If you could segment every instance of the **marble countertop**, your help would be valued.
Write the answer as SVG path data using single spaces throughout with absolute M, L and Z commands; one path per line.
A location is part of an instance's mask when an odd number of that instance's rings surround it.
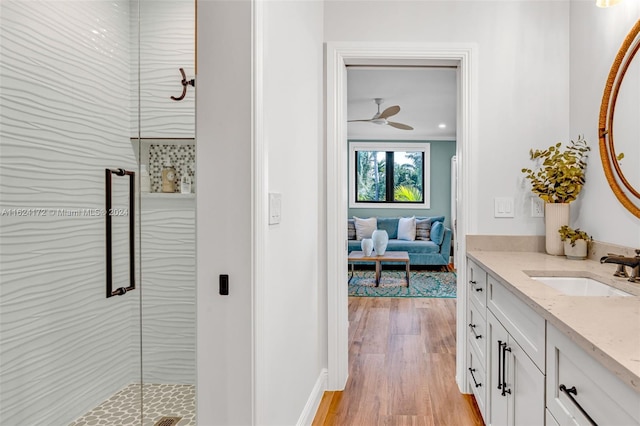
M 612 277 L 617 265 L 604 264 L 591 260 L 569 260 L 562 257 L 533 252 L 478 251 L 468 251 L 467 255 L 509 288 L 512 292 L 633 389 L 640 394 L 640 283 L 629 283 L 626 278 Z M 566 295 L 531 278 L 531 276 L 580 276 L 592 278 L 634 295 L 630 297 L 587 297 Z

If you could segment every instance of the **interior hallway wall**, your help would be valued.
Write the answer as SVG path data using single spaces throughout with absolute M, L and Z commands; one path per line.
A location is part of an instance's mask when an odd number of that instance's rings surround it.
M 569 137 L 569 2 L 550 1 L 326 1 L 325 6 L 325 41 L 340 42 L 360 42 L 473 43 L 477 45 L 477 98 L 476 113 L 477 133 L 471 136 L 474 144 L 459 162 L 469 164 L 469 186 L 466 198 L 471 215 L 467 232 L 473 234 L 537 235 L 545 233 L 543 219 L 530 217 L 530 192 L 524 188 L 521 169 L 529 165 L 529 149 L 544 147 Z M 494 218 L 494 197 L 512 196 L 515 201 L 515 219 Z
M 321 301 L 327 287 L 320 279 L 320 271 L 325 268 L 320 262 L 322 255 L 319 243 L 326 233 L 322 225 L 324 214 L 320 181 L 324 173 L 323 148 L 323 49 L 322 44 L 323 8 L 321 2 L 270 1 L 264 3 L 264 25 L 261 37 L 263 44 L 263 94 L 264 132 L 262 136 L 268 151 L 267 172 L 268 191 L 282 195 L 281 223 L 268 226 L 266 241 L 262 331 L 263 351 L 258 351 L 266 371 L 258 372 L 258 424 L 271 425 L 296 424 L 321 373 L 327 349 L 318 338 L 326 322 L 326 308 Z
M 199 190 L 197 207 L 198 305 L 198 419 L 203 424 L 297 424 L 316 385 L 322 378 L 327 359 L 325 257 L 322 249 L 326 228 L 324 193 L 322 2 L 261 1 L 262 15 L 252 16 L 253 1 L 204 1 L 198 7 L 197 177 Z M 267 200 L 269 191 L 282 194 L 282 223 L 269 226 L 267 216 L 253 218 L 254 200 Z M 253 101 L 259 102 L 263 126 L 258 137 L 265 147 L 266 159 L 256 158 L 252 145 Z M 256 58 L 262 68 L 252 77 L 252 33 L 255 29 L 262 46 Z M 218 274 L 229 274 L 230 295 L 218 295 Z M 259 289 L 252 288 L 252 279 L 257 263 L 265 267 L 256 280 Z M 252 181 L 255 173 L 266 190 L 257 194 Z M 263 236 L 262 245 L 253 246 L 252 232 Z M 256 27 L 252 27 L 252 17 L 261 20 Z M 262 82 L 262 86 L 254 86 L 254 77 Z

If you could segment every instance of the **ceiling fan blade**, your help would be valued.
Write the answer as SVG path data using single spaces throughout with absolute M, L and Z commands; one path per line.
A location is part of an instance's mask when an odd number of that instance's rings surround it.
M 400 111 L 400 107 L 397 105 L 393 106 L 391 106 L 385 109 L 377 118 L 381 118 L 385 119 L 391 116 L 395 115 Z
M 413 130 L 413 127 L 410 126 L 402 123 L 392 122 L 387 122 L 387 124 L 395 128 L 406 130 Z
M 369 122 L 373 120 L 370 119 L 364 119 L 360 120 L 348 120 L 348 122 Z

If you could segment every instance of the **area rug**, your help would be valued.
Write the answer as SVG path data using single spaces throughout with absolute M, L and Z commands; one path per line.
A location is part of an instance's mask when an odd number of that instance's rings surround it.
M 375 286 L 375 272 L 370 270 L 356 270 L 348 286 L 348 295 L 366 297 L 393 297 L 456 298 L 456 272 L 410 271 L 410 287 L 406 287 L 405 270 L 382 270 L 379 288 Z

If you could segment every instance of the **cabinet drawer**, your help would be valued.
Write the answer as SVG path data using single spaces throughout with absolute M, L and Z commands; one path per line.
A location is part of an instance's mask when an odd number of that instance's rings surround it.
M 486 308 L 487 282 L 487 273 L 481 267 L 468 258 L 467 275 L 469 300 L 473 301 L 482 310 L 480 310 L 484 316 L 482 309 Z
M 468 366 L 467 373 L 467 380 L 476 400 L 479 409 L 485 421 L 486 421 L 486 396 L 488 383 L 486 381 L 485 365 L 484 362 L 479 360 L 474 349 L 468 350 L 468 358 L 467 362 Z
M 541 372 L 545 373 L 545 320 L 510 291 L 492 276 L 488 274 L 487 281 L 487 306 L 508 332 L 523 349 L 540 370 Z
M 640 395 L 624 383 L 549 323 L 548 327 L 547 358 L 547 384 L 546 401 L 547 407 L 559 425 L 590 425 L 589 420 L 579 407 L 599 425 L 622 426 L 640 425 Z M 561 390 L 560 385 L 569 390 L 569 394 Z
M 486 365 L 486 347 L 487 343 L 486 322 L 484 315 L 481 315 L 478 308 L 472 303 L 468 304 L 467 321 L 467 333 L 469 345 L 475 350 L 478 357 L 478 361 L 483 365 Z

